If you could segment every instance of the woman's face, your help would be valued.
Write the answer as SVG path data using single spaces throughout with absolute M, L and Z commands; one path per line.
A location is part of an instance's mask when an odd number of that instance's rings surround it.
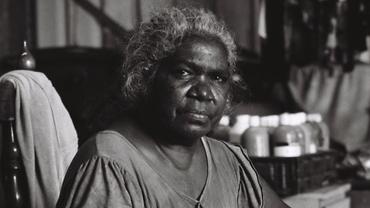
M 174 55 L 163 61 L 159 66 L 153 86 L 153 110 L 159 126 L 163 131 L 167 131 L 173 135 L 191 139 L 196 139 L 207 134 L 218 122 L 224 111 L 227 104 L 230 92 L 230 79 L 231 75 L 228 68 L 227 55 L 223 46 L 219 42 L 206 40 L 198 38 L 190 38 L 177 48 Z

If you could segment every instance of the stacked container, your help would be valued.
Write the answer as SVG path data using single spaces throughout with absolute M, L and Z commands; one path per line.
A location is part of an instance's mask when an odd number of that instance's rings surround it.
M 249 128 L 245 130 L 241 138 L 241 145 L 248 150 L 248 155 L 252 156 L 261 157 L 265 157 L 270 156 L 270 145 L 268 127 L 268 123 L 266 119 L 262 119 L 261 120 L 259 116 L 251 116 L 249 122 Z
M 314 154 L 320 151 L 329 150 L 329 132 L 328 127 L 322 120 L 322 116 L 319 114 L 308 114 L 301 112 L 297 113 L 285 113 L 280 115 L 258 116 L 254 116 L 245 114 L 236 116 L 234 124 L 230 128 L 230 142 L 237 145 L 242 145 L 248 152 L 249 156 L 260 157 L 276 156 L 279 157 L 295 157 L 308 154 Z M 220 123 L 225 125 L 230 123 L 229 119 L 223 118 Z

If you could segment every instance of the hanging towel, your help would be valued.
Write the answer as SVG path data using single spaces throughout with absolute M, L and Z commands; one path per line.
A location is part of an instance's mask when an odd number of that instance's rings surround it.
M 0 78 L 0 82 L 9 81 L 13 83 L 16 90 L 15 107 L 15 130 L 19 146 L 21 151 L 23 163 L 25 168 L 29 190 L 31 208 L 46 208 L 55 207 L 66 171 L 78 148 L 78 141 L 77 134 L 69 114 L 63 104 L 58 94 L 46 76 L 39 72 L 20 70 L 15 70 L 4 75 Z
M 307 112 L 312 113 L 321 113 L 325 121 L 329 126 L 332 139 L 344 145 L 349 152 L 362 151 L 370 153 L 370 65 L 364 64 L 356 64 L 353 71 L 345 73 L 340 66 L 333 66 L 332 72 L 326 67 L 313 64 L 302 67 L 293 67 L 290 72 L 290 78 L 288 83 L 289 89 L 294 99 L 299 106 Z

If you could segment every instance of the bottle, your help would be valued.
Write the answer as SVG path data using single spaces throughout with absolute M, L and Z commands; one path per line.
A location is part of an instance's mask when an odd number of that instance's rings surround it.
M 337 30 L 337 19 L 333 17 L 331 17 L 330 20 L 330 27 L 331 25 L 330 31 L 327 38 L 326 46 L 326 50 L 325 52 L 327 56 L 327 61 L 331 64 L 333 64 L 337 62 L 336 52 L 338 44 L 337 43 L 337 38 L 336 34 Z
M 239 145 L 241 141 L 241 136 L 244 132 L 249 126 L 249 123 L 250 115 L 245 114 L 241 114 L 241 115 L 236 116 L 234 125 L 232 127 L 231 125 L 230 134 L 230 141 L 232 144 Z
M 290 126 L 291 124 L 294 128 L 297 134 L 297 137 L 300 142 L 301 149 L 302 151 L 302 155 L 309 153 L 309 146 L 310 142 L 308 137 L 307 139 L 304 131 L 301 125 L 302 122 L 299 120 L 301 120 L 299 115 L 297 114 L 290 114 Z
M 279 116 L 277 115 L 270 115 L 272 116 L 268 116 L 269 132 L 270 137 L 272 137 L 273 134 L 275 130 L 279 125 Z
M 305 137 L 305 153 L 308 154 L 312 154 L 317 153 L 318 141 L 318 136 L 316 132 L 314 127 L 309 123 L 307 121 L 307 114 L 303 112 L 301 112 L 296 114 L 298 121 L 299 126 L 297 127 L 301 128 L 304 133 Z
M 229 116 L 223 116 L 220 120 L 217 126 L 216 126 L 206 135 L 209 137 L 219 140 L 229 142 L 230 138 L 230 128 L 229 123 L 230 125 L 230 120 Z
M 295 127 L 291 125 L 291 116 L 288 114 L 283 114 L 279 116 L 279 125 L 274 131 L 271 139 L 272 143 L 273 151 L 274 156 L 285 157 L 293 157 L 302 155 L 302 142 L 299 138 L 296 131 Z
M 244 131 L 241 138 L 241 146 L 247 149 L 247 151 L 250 156 L 261 157 L 266 157 L 270 156 L 270 146 L 268 130 L 265 123 L 262 126 L 261 120 L 259 116 L 250 116 L 249 128 Z M 265 122 L 266 120 L 263 121 Z
M 276 128 L 272 126 L 271 119 L 272 116 L 261 116 L 260 119 L 260 126 L 266 129 L 266 130 L 268 134 L 270 138 L 273 131 Z
M 223 116 L 222 117 L 219 122 L 220 125 L 229 126 L 230 124 L 230 117 L 225 115 Z
M 308 114 L 307 117 L 307 122 L 311 124 L 311 126 L 315 129 L 317 136 L 317 146 L 318 150 L 325 151 L 329 150 L 330 148 L 330 132 L 328 127 L 326 123 L 324 122 L 323 121 L 321 114 L 316 113 L 314 114 Z

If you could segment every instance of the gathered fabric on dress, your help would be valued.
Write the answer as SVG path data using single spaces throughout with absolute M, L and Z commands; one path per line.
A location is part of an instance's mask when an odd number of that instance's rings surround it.
M 250 161 L 241 148 L 208 138 L 204 137 L 202 141 L 207 157 L 208 173 L 205 185 L 201 194 L 198 198 L 193 198 L 171 186 L 162 175 L 158 173 L 137 148 L 127 139 L 116 131 L 106 130 L 100 132 L 85 143 L 79 151 L 68 170 L 57 206 L 58 208 L 67 207 L 151 207 L 204 207 L 221 208 L 244 207 L 257 208 L 263 206 L 262 191 L 258 176 Z

